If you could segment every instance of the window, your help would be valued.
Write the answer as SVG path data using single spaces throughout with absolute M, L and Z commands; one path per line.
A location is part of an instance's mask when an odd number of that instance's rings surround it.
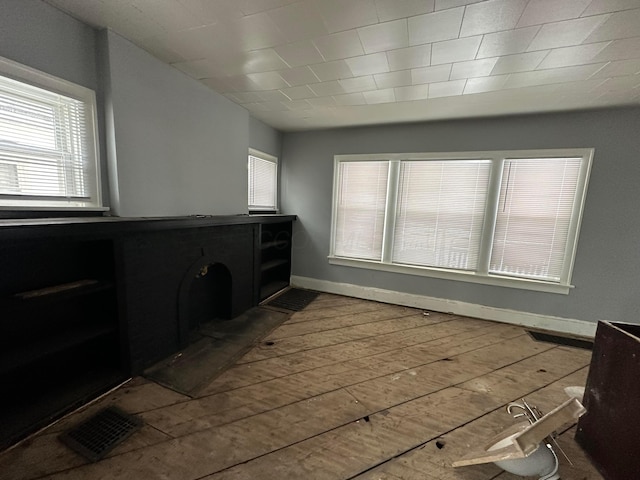
M 101 209 L 99 185 L 98 158 L 96 148 L 95 95 L 93 91 L 23 66 L 0 57 L 0 209 Z
M 355 155 L 336 156 L 333 218 L 330 263 L 552 292 L 568 293 L 589 172 L 593 153 L 592 149 L 426 154 Z
M 273 212 L 277 211 L 277 158 L 256 150 L 250 149 L 248 159 L 248 199 L 249 211 L 268 212 Z

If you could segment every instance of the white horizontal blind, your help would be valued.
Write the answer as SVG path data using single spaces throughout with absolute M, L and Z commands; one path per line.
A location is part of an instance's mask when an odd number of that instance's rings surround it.
M 339 163 L 334 245 L 334 254 L 338 256 L 381 261 L 384 229 L 385 210 L 389 167 L 389 161 L 362 161 L 360 162 L 343 162 Z
M 401 163 L 400 180 L 393 248 L 393 262 L 405 264 L 465 270 L 476 270 L 491 166 L 490 160 L 430 160 L 426 161 L 405 161 Z
M 8 78 L 0 76 L 0 204 L 16 206 L 27 205 L 65 206 L 71 204 L 78 206 L 97 204 L 96 160 L 93 145 L 93 106 L 81 101 Z
M 536 279 L 556 282 L 560 281 L 565 261 L 565 254 L 572 218 L 582 162 L 583 158 L 531 158 L 527 159 L 505 159 L 490 266 L 490 273 Z
M 277 209 L 277 162 L 258 157 L 254 155 L 249 155 L 248 196 L 249 210 L 266 210 L 273 211 Z

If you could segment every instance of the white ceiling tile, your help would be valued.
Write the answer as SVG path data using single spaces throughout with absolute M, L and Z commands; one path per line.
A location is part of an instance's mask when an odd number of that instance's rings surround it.
M 228 77 L 214 77 L 210 78 L 207 78 L 200 80 L 203 84 L 219 93 L 233 92 L 237 92 L 243 90 L 232 85 Z M 249 90 L 259 90 L 255 84 L 253 84 L 253 88 L 250 87 Z
M 357 31 L 366 54 L 403 48 L 408 46 L 408 40 L 407 19 L 402 19 L 359 28 Z
M 431 59 L 431 44 L 427 45 L 423 45 L 390 51 L 386 52 L 390 71 L 403 70 L 430 65 Z
M 228 27 L 233 32 L 242 32 L 242 35 L 235 40 L 247 50 L 266 48 L 287 43 L 287 39 L 271 19 L 266 13 L 259 13 L 247 16 L 238 20 Z M 221 25 L 216 25 L 217 28 L 221 29 Z
M 338 82 L 346 93 L 350 93 L 359 92 L 369 91 L 377 89 L 377 86 L 374 79 L 372 75 L 367 75 L 349 79 L 338 80 Z
M 586 80 L 603 66 L 600 64 L 565 67 L 553 69 L 517 73 L 511 74 L 505 83 L 504 88 L 521 88 L 531 86 Z
M 276 72 L 265 72 L 259 73 L 248 74 L 247 77 L 262 89 L 265 90 L 271 90 L 289 87 L 289 84 Z
M 423 100 L 428 98 L 428 83 L 423 85 L 419 85 L 400 87 L 396 87 L 394 90 L 396 100 L 400 102 L 407 101 Z
M 627 76 L 621 76 L 607 79 L 598 86 L 593 92 L 599 93 L 618 91 L 629 91 L 638 88 L 640 85 L 640 76 L 634 75 L 629 75 Z M 633 94 L 640 93 L 639 91 Z
M 466 78 L 481 77 L 490 75 L 493 68 L 498 60 L 498 57 L 484 59 L 474 60 L 463 62 L 455 63 L 452 68 L 450 79 L 453 80 Z
M 326 61 L 342 59 L 365 54 L 361 42 L 356 30 L 351 30 L 317 38 L 313 42 Z
M 347 30 L 378 23 L 378 19 L 374 0 L 315 0 L 316 5 L 324 19 L 325 25 L 331 33 Z
M 451 69 L 451 64 L 447 64 L 443 65 L 428 67 L 424 67 L 411 70 L 412 85 L 415 85 L 436 82 L 440 82 L 449 80 Z
M 274 47 L 274 49 L 278 54 L 288 65 L 292 67 L 315 64 L 323 61 L 323 57 L 311 41 L 301 41 Z
M 229 2 L 225 0 L 178 0 L 187 8 L 200 18 L 207 22 L 214 23 L 221 23 L 225 21 L 234 20 L 241 18 L 246 15 L 238 7 L 238 2 Z
M 336 103 L 335 99 L 331 96 L 322 96 L 324 97 L 320 97 L 307 99 L 307 102 L 311 105 L 315 107 L 322 107 L 336 105 Z
M 286 4 L 293 3 L 298 0 L 234 0 L 234 2 L 237 6 L 245 15 L 249 15 L 267 10 L 276 8 Z
M 345 61 L 349 67 L 354 76 L 370 75 L 372 74 L 388 72 L 389 70 L 386 54 L 383 52 L 373 54 L 360 56 L 346 59 Z
M 320 19 L 320 14 L 314 2 L 298 2 L 268 11 L 267 13 L 274 23 L 287 38 L 291 42 L 318 37 L 329 33 L 323 22 Z
M 480 48 L 476 58 L 485 58 L 525 52 L 541 27 L 535 26 L 484 35 Z
M 408 19 L 409 37 L 409 41 L 410 45 L 419 45 L 444 40 L 457 38 L 459 31 L 464 11 L 464 8 L 460 8 L 431 13 L 412 17 Z
M 540 69 L 554 68 L 568 66 L 585 64 L 590 63 L 594 57 L 604 49 L 611 42 L 601 42 L 555 49 L 548 54 L 537 68 Z
M 460 36 L 463 37 L 496 32 L 514 28 L 527 4 L 527 0 L 489 0 L 489 1 L 468 6 L 465 11 Z
M 493 76 L 478 78 L 471 78 L 467 80 L 464 91 L 464 94 L 472 94 L 500 90 L 503 86 L 509 76 L 510 75 L 501 75 L 497 76 Z
M 614 13 L 601 25 L 587 37 L 586 42 L 596 42 L 610 40 L 622 39 L 640 35 L 640 8 L 622 12 Z
M 601 78 L 621 76 L 640 74 L 640 59 L 630 59 L 628 60 L 622 60 L 611 62 L 609 63 L 595 74 L 592 78 Z
M 435 10 L 437 11 L 442 10 L 478 3 L 485 1 L 486 0 L 435 0 Z
M 610 16 L 608 14 L 597 16 L 563 21 L 543 25 L 534 39 L 528 47 L 527 51 L 542 50 L 577 45 L 581 43 L 599 26 Z
M 591 2 L 591 0 L 530 0 L 517 25 L 518 27 L 522 27 L 577 18 L 587 7 Z
M 282 102 L 284 106 L 290 110 L 308 110 L 312 108 L 312 104 L 311 106 L 306 100 L 298 100 L 294 101 L 288 101 Z
M 602 50 L 593 60 L 595 62 L 621 60 L 640 58 L 640 37 L 636 37 L 627 39 L 614 41 Z
M 496 75 L 534 70 L 543 60 L 548 53 L 548 51 L 537 51 L 535 52 L 531 52 L 519 54 L 500 57 L 491 73 L 492 75 Z
M 378 18 L 380 22 L 386 22 L 392 20 L 414 16 L 431 12 L 434 10 L 434 0 L 375 0 Z
M 458 95 L 462 95 L 465 86 L 466 80 L 462 78 L 461 80 L 449 81 L 444 82 L 432 83 L 429 86 L 428 98 L 434 98 L 452 96 Z
M 264 110 L 274 112 L 287 110 L 287 108 L 284 104 L 284 103 L 279 101 L 277 102 L 263 102 Z
M 483 36 L 476 36 L 435 43 L 432 46 L 431 64 L 433 65 L 471 60 L 475 58 L 479 46 Z
M 367 103 L 362 93 L 358 92 L 359 93 L 352 93 L 340 95 L 336 95 L 333 97 L 338 105 L 363 105 Z
M 386 88 L 388 89 L 377 90 L 373 91 L 363 92 L 363 95 L 367 104 L 374 104 L 395 102 L 395 94 L 393 88 Z
M 271 103 L 287 101 L 290 99 L 279 90 L 270 90 L 268 91 L 262 91 L 258 93 L 263 99 L 263 101 Z
M 338 61 L 322 63 L 316 65 L 312 65 L 309 67 L 318 78 L 323 81 L 335 80 L 345 78 L 349 78 L 353 76 L 348 66 L 344 60 L 338 60 Z
M 289 88 L 284 88 L 279 90 L 291 100 L 298 100 L 310 98 L 317 96 L 307 85 L 298 86 Z
M 271 48 L 256 50 L 248 52 L 241 52 L 229 60 L 222 62 L 221 66 L 227 74 L 257 73 L 282 69 L 289 67 L 276 52 Z
M 296 86 L 306 84 L 315 83 L 319 81 L 319 80 L 309 67 L 305 66 L 306 67 L 299 67 L 291 69 L 282 70 L 278 72 L 283 79 L 291 86 Z
M 327 96 L 335 95 L 345 93 L 343 87 L 336 81 L 328 81 L 309 85 L 313 92 L 320 97 Z
M 412 84 L 411 70 L 404 70 L 400 71 L 396 71 L 387 73 L 373 75 L 378 88 L 383 89 L 401 86 L 407 86 Z
M 636 8 L 640 8 L 640 0 L 593 0 L 589 6 L 581 16 L 590 16 L 605 13 L 607 13 Z
M 196 14 L 190 9 L 186 8 L 183 4 L 170 0 L 135 0 L 129 2 L 131 9 L 139 11 L 149 20 L 155 23 L 167 31 L 175 31 L 203 25 L 208 22 Z M 129 14 L 133 13 L 130 10 Z

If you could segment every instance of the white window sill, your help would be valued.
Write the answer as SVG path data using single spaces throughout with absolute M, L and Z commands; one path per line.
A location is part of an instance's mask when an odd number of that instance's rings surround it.
M 329 263 L 333 265 L 337 265 L 413 275 L 488 285 L 544 292 L 568 295 L 573 286 L 533 280 L 508 277 L 501 277 L 493 275 L 480 275 L 475 273 L 435 268 L 392 264 L 366 260 L 329 256 Z

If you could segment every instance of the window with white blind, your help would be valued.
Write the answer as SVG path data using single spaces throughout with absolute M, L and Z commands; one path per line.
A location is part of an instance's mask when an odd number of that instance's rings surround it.
M 559 150 L 366 155 L 341 155 L 335 157 L 334 201 L 330 263 L 558 293 L 568 293 L 593 150 L 589 149 Z
M 259 151 L 253 149 L 249 149 L 248 164 L 248 201 L 249 211 L 264 212 L 268 211 L 273 212 L 277 211 L 277 158 Z
M 98 158 L 96 147 L 95 96 L 93 91 L 5 59 L 0 58 L 0 209 L 101 209 Z

